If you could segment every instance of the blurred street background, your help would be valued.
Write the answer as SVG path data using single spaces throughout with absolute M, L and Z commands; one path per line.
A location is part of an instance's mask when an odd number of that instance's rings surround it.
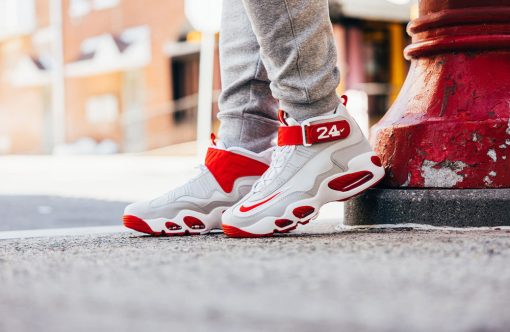
M 217 129 L 217 101 L 221 88 L 217 44 L 219 36 L 198 32 L 188 16 L 219 0 L 211 0 L 0 0 L 0 332 L 135 331 L 412 331 L 510 331 L 510 277 L 510 227 L 470 229 L 435 228 L 410 224 L 374 227 L 342 227 L 343 203 L 330 203 L 322 209 L 319 218 L 291 234 L 264 239 L 230 239 L 219 233 L 190 237 L 147 237 L 121 227 L 122 212 L 127 203 L 151 198 L 187 181 L 202 160 L 199 152 L 205 141 L 202 128 Z M 410 19 L 417 16 L 416 0 L 329 0 L 342 78 L 337 93 L 349 95 L 348 109 L 365 130 L 383 116 L 402 86 L 409 66 L 401 52 L 410 41 L 404 30 Z M 212 91 L 200 89 L 203 76 L 211 79 Z M 206 73 L 200 69 L 201 58 L 212 64 Z M 207 38 L 216 42 L 205 48 Z M 204 17 L 213 20 L 213 10 Z
M 74 154 L 81 153 L 109 154 L 117 152 L 139 152 L 160 149 L 179 143 L 193 141 L 196 137 L 200 49 L 201 33 L 194 30 L 186 18 L 184 0 L 0 0 L 0 154 Z M 338 50 L 338 63 L 341 69 L 342 78 L 338 93 L 350 92 L 356 98 L 351 102 L 359 113 L 368 112 L 371 124 L 384 114 L 398 92 L 407 72 L 408 63 L 403 58 L 402 51 L 409 41 L 405 31 L 405 26 L 413 12 L 414 2 L 403 0 L 333 0 L 330 7 Z M 217 98 L 221 88 L 218 56 L 214 58 L 214 111 L 211 120 L 216 128 Z

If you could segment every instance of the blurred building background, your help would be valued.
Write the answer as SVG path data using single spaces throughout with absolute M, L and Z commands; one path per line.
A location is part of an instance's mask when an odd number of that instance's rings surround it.
M 136 152 L 151 150 L 179 143 L 193 141 L 196 137 L 196 129 L 200 48 L 200 33 L 193 31 L 184 14 L 184 0 L 0 0 L 0 154 L 74 153 L 79 152 L 99 153 Z M 343 77 L 338 92 L 348 92 L 357 113 L 368 114 L 370 124 L 382 116 L 400 89 L 406 74 L 408 65 L 401 53 L 409 41 L 404 29 L 415 7 L 412 0 L 331 0 L 330 7 L 338 49 L 338 62 Z M 221 87 L 218 56 L 215 58 L 213 115 L 218 111 L 216 102 Z M 217 126 L 215 115 L 211 121 Z

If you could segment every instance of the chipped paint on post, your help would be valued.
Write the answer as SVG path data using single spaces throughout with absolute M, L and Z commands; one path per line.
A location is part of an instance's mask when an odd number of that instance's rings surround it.
M 439 164 L 435 162 L 428 160 L 424 160 L 421 170 L 421 174 L 424 180 L 424 187 L 446 188 L 450 188 L 455 187 L 458 183 L 463 181 L 464 177 L 458 173 L 468 166 L 460 161 L 443 163 Z
M 411 173 L 408 173 L 408 176 L 406 180 L 402 185 L 402 187 L 407 187 L 409 185 L 411 178 Z
M 494 149 L 490 149 L 487 153 L 487 154 L 495 163 L 497 160 L 497 154 L 495 150 Z

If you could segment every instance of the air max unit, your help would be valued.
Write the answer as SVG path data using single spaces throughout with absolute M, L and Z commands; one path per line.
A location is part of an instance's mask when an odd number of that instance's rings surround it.
M 339 105 L 331 114 L 308 119 L 300 124 L 292 118 L 286 118 L 286 114 L 280 110 L 279 117 L 281 124 L 278 134 L 278 146 L 273 153 L 271 166 L 254 185 L 249 193 L 240 201 L 227 210 L 222 217 L 224 234 L 233 237 L 250 237 L 269 236 L 275 233 L 286 233 L 316 217 L 322 205 L 334 201 L 345 201 L 357 195 L 378 183 L 383 178 L 385 173 L 379 158 L 373 151 L 357 124 L 347 112 L 343 104 Z
M 221 229 L 221 216 L 223 212 L 234 204 L 250 191 L 253 184 L 267 169 L 270 162 L 271 150 L 256 154 L 241 148 L 227 148 L 219 141 L 218 144 L 209 148 L 206 156 L 205 165 L 200 165 L 201 170 L 200 174 L 183 185 L 155 199 L 132 204 L 126 207 L 123 219 L 125 226 L 137 231 L 153 235 L 184 235 L 205 234 L 214 229 Z

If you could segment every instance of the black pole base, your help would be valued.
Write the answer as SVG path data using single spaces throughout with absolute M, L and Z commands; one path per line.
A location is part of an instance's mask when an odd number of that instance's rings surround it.
M 364 194 L 355 198 L 346 203 L 344 215 L 344 224 L 351 225 L 398 224 L 406 223 L 423 224 L 438 226 L 469 227 L 479 227 L 510 226 L 510 189 L 387 189 L 378 188 L 369 190 Z

